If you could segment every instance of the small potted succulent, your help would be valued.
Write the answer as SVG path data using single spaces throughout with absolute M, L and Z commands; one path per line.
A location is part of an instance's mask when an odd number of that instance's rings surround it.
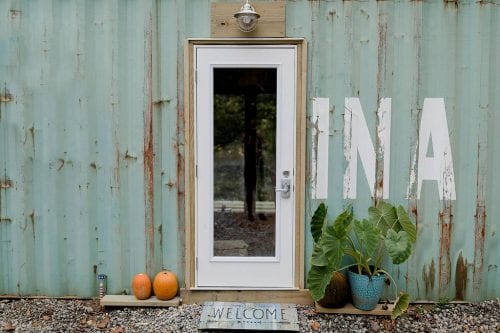
M 406 261 L 412 253 L 414 244 L 416 240 L 416 229 L 405 209 L 401 206 L 396 207 L 388 203 L 381 201 L 368 209 L 368 219 L 356 220 L 350 205 L 329 224 L 327 220 L 327 207 L 322 203 L 318 206 L 311 220 L 311 231 L 314 242 L 314 246 L 311 261 L 311 268 L 308 274 L 308 285 L 313 299 L 317 301 L 322 299 L 333 273 L 348 269 L 347 273 L 351 290 L 353 305 L 361 310 L 372 310 L 379 301 L 384 289 L 385 284 L 393 281 L 397 296 L 392 315 L 394 319 L 407 310 L 409 303 L 409 294 L 402 292 L 398 295 L 397 286 L 393 278 L 382 266 L 385 259 L 389 258 L 393 264 L 400 264 Z M 347 257 L 351 258 L 355 262 L 341 267 Z

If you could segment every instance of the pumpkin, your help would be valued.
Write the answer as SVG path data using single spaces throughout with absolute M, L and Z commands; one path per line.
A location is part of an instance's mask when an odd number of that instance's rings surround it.
M 325 296 L 317 302 L 322 306 L 328 308 L 336 308 L 343 307 L 349 300 L 350 292 L 348 283 L 347 279 L 344 274 L 335 271 L 332 275 L 330 282 L 327 286 L 325 292 Z
M 163 270 L 156 275 L 153 282 L 153 289 L 156 296 L 159 300 L 169 300 L 173 298 L 177 295 L 178 287 L 178 283 L 177 278 L 175 274 L 167 270 Z
M 132 291 L 134 295 L 137 299 L 142 300 L 148 299 L 151 295 L 152 286 L 151 281 L 148 275 L 144 273 L 139 273 L 134 276 L 132 280 L 131 287 L 132 285 Z

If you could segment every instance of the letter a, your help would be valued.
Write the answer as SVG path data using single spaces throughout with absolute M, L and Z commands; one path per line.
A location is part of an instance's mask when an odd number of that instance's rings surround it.
M 452 154 L 446 115 L 444 98 L 425 98 L 420 125 L 418 144 L 418 182 L 417 197 L 419 200 L 423 180 L 433 180 L 437 181 L 439 196 L 442 200 L 456 200 L 455 184 Z M 426 156 L 432 141 L 432 146 L 433 156 Z

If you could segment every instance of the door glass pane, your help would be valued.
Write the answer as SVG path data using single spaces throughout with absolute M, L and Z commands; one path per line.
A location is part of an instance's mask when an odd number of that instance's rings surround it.
M 214 68 L 214 210 L 214 256 L 275 256 L 276 250 L 275 194 L 276 144 L 276 68 Z

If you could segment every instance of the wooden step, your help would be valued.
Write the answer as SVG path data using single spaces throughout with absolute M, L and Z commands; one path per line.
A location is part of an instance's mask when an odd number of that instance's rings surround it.
M 135 296 L 131 295 L 105 295 L 100 301 L 100 305 L 104 307 L 151 307 L 176 307 L 180 305 L 181 301 L 180 297 L 176 297 L 170 300 L 165 301 L 157 299 L 154 295 L 148 299 L 144 300 L 138 300 Z

